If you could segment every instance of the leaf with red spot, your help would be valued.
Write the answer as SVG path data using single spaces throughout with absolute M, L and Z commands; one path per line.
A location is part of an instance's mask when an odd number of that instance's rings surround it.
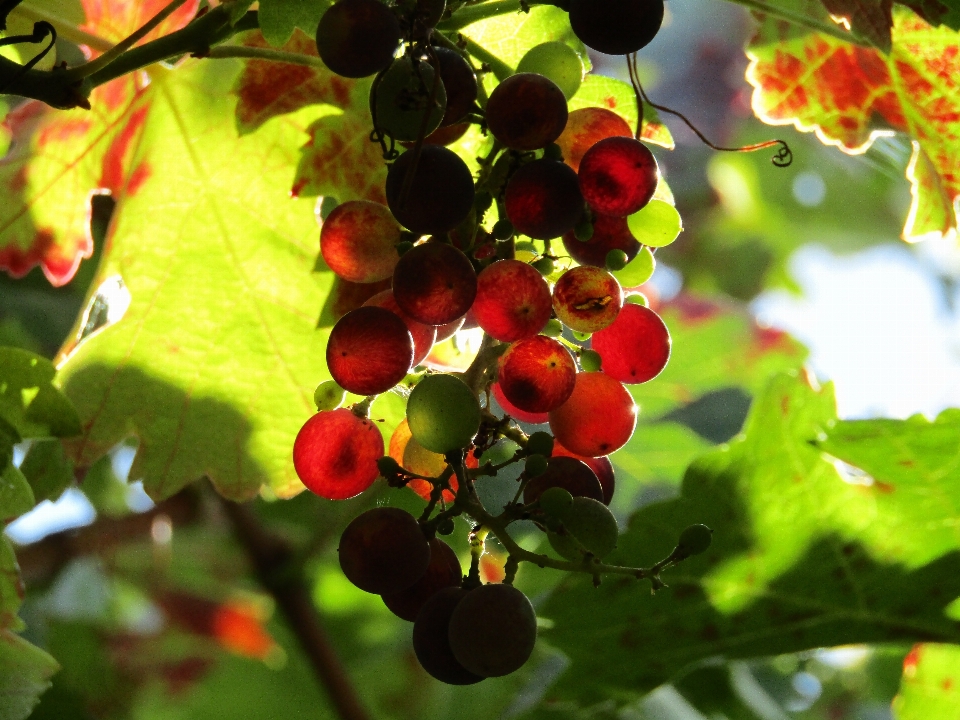
M 122 0 L 81 0 L 87 21 L 80 28 L 113 43 L 123 40 L 145 24 L 169 4 L 169 0 L 141 0 L 137 2 L 126 2 Z M 187 0 L 141 39 L 138 44 L 144 43 L 170 33 L 183 27 L 197 14 L 199 0 Z
M 899 693 L 893 703 L 896 719 L 901 720 L 928 720 L 960 717 L 960 648 L 954 645 L 921 644 L 915 646 L 904 660 L 903 675 Z
M 791 124 L 801 131 L 815 131 L 821 140 L 852 154 L 865 152 L 879 134 L 902 131 L 913 139 L 914 153 L 907 174 L 912 184 L 913 202 L 902 234 L 908 240 L 955 233 L 958 225 L 957 203 L 960 198 L 960 122 L 960 37 L 946 28 L 933 28 L 910 11 L 898 7 L 894 12 L 893 43 L 889 54 L 852 44 L 834 36 L 813 32 L 771 17 L 759 16 L 762 24 L 747 49 L 751 62 L 746 76 L 754 87 L 753 105 L 756 115 L 769 124 Z

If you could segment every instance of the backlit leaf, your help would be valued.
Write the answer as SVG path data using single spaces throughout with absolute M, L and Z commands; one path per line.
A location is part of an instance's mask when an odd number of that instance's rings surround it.
M 330 0 L 261 0 L 259 4 L 259 24 L 263 35 L 270 44 L 276 47 L 282 46 L 289 41 L 296 28 L 303 30 L 310 37 L 314 37 L 319 20 L 327 8 L 332 4 Z
M 55 370 L 50 361 L 27 351 L 9 347 L 0 347 L 0 421 L 4 421 L 16 431 L 21 438 L 66 437 L 80 434 L 81 428 L 77 413 L 62 392 L 53 384 Z
M 951 718 L 960 716 L 960 648 L 951 645 L 921 644 L 914 647 L 904 661 L 904 671 L 900 691 L 892 706 L 899 720 L 929 720 L 935 718 Z
M 24 720 L 30 715 L 40 696 L 50 685 L 50 679 L 59 668 L 58 663 L 47 653 L 6 630 L 0 630 L 0 720 Z

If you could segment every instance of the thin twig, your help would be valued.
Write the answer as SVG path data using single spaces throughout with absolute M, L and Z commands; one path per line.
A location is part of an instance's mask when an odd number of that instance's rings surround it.
M 270 49 L 235 45 L 223 45 L 211 49 L 205 57 L 216 59 L 238 58 L 263 60 L 310 67 L 327 70 L 325 66 L 319 57 Z

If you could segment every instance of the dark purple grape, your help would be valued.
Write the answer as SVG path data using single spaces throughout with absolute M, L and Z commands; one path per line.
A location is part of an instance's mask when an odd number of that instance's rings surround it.
M 462 159 L 454 152 L 444 147 L 433 145 L 425 145 L 421 147 L 419 159 L 408 184 L 407 177 L 414 158 L 414 151 L 406 151 L 389 167 L 386 183 L 386 195 L 389 208 L 399 222 L 414 233 L 423 234 L 442 234 L 452 229 L 465 219 L 472 209 L 474 197 L 474 183 L 470 170 Z
M 432 47 L 439 63 L 440 75 L 446 91 L 446 111 L 441 122 L 441 127 L 451 125 L 463 119 L 474 107 L 478 92 L 477 80 L 474 71 L 464 57 L 455 51 L 447 48 Z
M 621 55 L 637 51 L 653 40 L 661 26 L 664 14 L 664 0 L 570 0 L 569 11 L 570 24 L 577 37 L 590 48 L 606 54 Z
M 563 162 L 545 159 L 538 159 L 526 164 L 517 170 L 507 184 L 504 196 L 506 214 L 516 231 L 532 238 L 544 240 L 558 237 L 572 230 L 583 214 L 583 200 L 576 172 Z
M 330 333 L 326 353 L 327 365 L 333 379 L 345 390 L 360 395 L 372 395 L 386 391 L 398 383 L 409 371 L 414 355 L 414 346 L 412 336 L 401 318 L 389 310 L 379 307 L 361 307 L 347 313 L 337 321 Z
M 409 588 L 393 593 L 384 594 L 382 598 L 387 608 L 400 618 L 411 622 L 415 621 L 419 612 L 428 600 L 441 590 L 448 587 L 458 587 L 462 580 L 462 570 L 456 554 L 447 544 L 437 537 L 430 541 L 431 553 L 430 563 L 422 577 Z
M 417 615 L 413 629 L 413 646 L 418 660 L 426 672 L 438 680 L 451 685 L 467 685 L 479 682 L 484 678 L 469 671 L 460 664 L 454 656 L 450 646 L 449 631 L 450 618 L 462 599 L 468 595 L 468 591 L 458 587 L 451 587 L 439 591 L 428 600 Z
M 568 115 L 566 100 L 561 89 L 550 79 L 535 73 L 519 73 L 509 77 L 499 84 L 490 95 L 485 111 L 488 128 L 497 140 L 507 147 L 516 150 L 528 151 L 543 148 L 556 140 L 564 130 Z
M 472 264 L 465 254 L 451 245 L 440 241 L 430 241 L 414 247 L 401 257 L 395 269 L 393 283 L 393 292 L 396 302 L 405 313 L 419 322 L 436 326 L 445 324 L 463 316 L 470 308 L 477 294 L 477 275 Z
M 339 547 L 339 560 L 344 575 L 358 588 L 373 594 L 385 594 L 399 592 L 414 585 L 425 573 L 430 562 L 431 552 L 430 546 L 414 516 L 400 508 L 378 507 L 362 513 L 349 524 L 342 534 Z
M 320 58 L 331 71 L 344 77 L 360 78 L 375 74 L 389 65 L 401 40 L 401 32 L 398 20 L 392 10 L 377 0 L 341 0 L 328 9 L 320 19 L 317 31 L 316 42 Z
M 559 487 L 564 489 L 574 496 L 589 497 L 599 501 L 603 501 L 603 490 L 598 478 L 594 471 L 585 463 L 580 460 L 570 457 L 557 456 L 549 459 L 546 472 L 531 479 L 525 487 L 523 496 L 524 502 L 528 504 L 537 500 L 544 491 L 552 487 Z
M 469 671 L 482 677 L 497 677 L 509 674 L 520 668 L 532 654 L 537 634 L 536 616 L 530 601 L 522 592 L 508 584 L 488 584 L 470 591 L 455 608 L 450 619 L 449 634 L 450 646 L 457 661 Z

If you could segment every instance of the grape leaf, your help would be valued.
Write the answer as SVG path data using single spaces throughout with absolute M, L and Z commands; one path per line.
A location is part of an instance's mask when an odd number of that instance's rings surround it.
M 123 280 L 131 301 L 122 319 L 63 349 L 62 384 L 80 412 L 85 433 L 67 447 L 78 467 L 88 467 L 120 441 L 133 434 L 140 440 L 131 478 L 143 478 L 145 490 L 158 500 L 206 474 L 224 496 L 247 499 L 267 484 L 277 495 L 292 496 L 303 489 L 293 470 L 289 449 L 300 425 L 312 411 L 312 390 L 326 375 L 323 359 L 326 333 L 313 327 L 330 282 L 331 273 L 312 273 L 318 234 L 312 203 L 293 201 L 283 192 L 306 119 L 300 112 L 239 139 L 234 127 L 221 121 L 236 109 L 228 90 L 235 75 L 192 60 L 190 65 L 154 81 L 148 89 L 150 104 L 136 158 L 155 169 L 136 195 L 119 198 L 94 286 Z
M 86 18 L 81 28 L 92 34 L 114 43 L 121 41 L 145 24 L 169 4 L 169 0 L 142 0 L 133 4 L 122 0 L 81 0 Z M 141 44 L 170 33 L 185 26 L 197 13 L 200 0 L 187 0 L 141 39 L 137 44 Z
M 0 473 L 0 524 L 6 524 L 34 507 L 36 501 L 31 487 L 23 473 L 14 464 L 8 464 Z
M 960 103 L 960 57 L 957 34 L 946 28 L 933 29 L 909 10 L 895 9 L 892 48 L 887 56 L 875 49 L 860 47 L 826 34 L 808 31 L 768 16 L 759 16 L 762 24 L 746 49 L 751 61 L 746 76 L 754 87 L 753 110 L 765 122 L 777 125 L 793 124 L 800 131 L 816 131 L 818 138 L 849 153 L 863 153 L 879 134 L 898 131 L 913 137 L 914 151 L 907 175 L 912 184 L 913 202 L 902 234 L 907 241 L 956 232 L 958 218 L 955 204 L 960 196 L 960 180 L 954 170 L 960 162 L 960 140 L 955 121 Z
M 944 25 L 955 30 L 960 30 L 960 2 L 956 0 L 900 0 L 900 3 L 912 9 L 929 23 L 935 26 Z
M 852 32 L 866 39 L 877 48 L 886 53 L 891 50 L 891 29 L 893 24 L 892 15 L 893 0 L 822 0 L 824 6 L 831 16 L 844 19 Z
M 928 720 L 932 718 L 950 718 L 960 716 L 960 677 L 956 674 L 960 663 L 960 648 L 951 645 L 921 644 L 914 647 L 904 661 L 904 669 L 900 692 L 892 704 L 898 720 Z
M 9 629 L 16 631 L 23 629 L 23 623 L 16 613 L 22 601 L 25 591 L 12 545 L 5 535 L 0 532 L 0 632 Z
M 35 441 L 30 447 L 20 466 L 21 471 L 29 482 L 37 502 L 48 500 L 55 501 L 73 482 L 74 476 L 72 463 L 65 455 L 62 443 L 57 439 Z
M 48 360 L 27 351 L 9 347 L 0 347 L 0 419 L 6 423 L 22 438 L 65 437 L 80 434 L 81 428 L 77 413 L 63 393 L 53 384 L 55 369 Z
M 539 610 L 556 625 L 543 638 L 569 655 L 576 672 L 566 674 L 547 695 L 589 702 L 609 697 L 623 703 L 663 683 L 690 664 L 713 656 L 756 657 L 837 644 L 913 640 L 960 643 L 960 625 L 943 611 L 960 592 L 960 555 L 956 543 L 933 559 L 906 546 L 877 542 L 881 532 L 892 533 L 901 525 L 896 508 L 877 503 L 883 491 L 844 482 L 834 464 L 808 442 L 836 417 L 832 387 L 816 390 L 797 376 L 779 375 L 755 401 L 744 436 L 699 458 L 686 472 L 680 498 L 644 508 L 634 515 L 609 562 L 647 566 L 670 553 L 683 527 L 703 522 L 714 530 L 711 549 L 663 575 L 670 587 L 651 597 L 642 582 L 607 578 L 598 590 L 584 575 L 570 575 Z M 954 516 L 953 507 L 940 508 L 928 522 L 947 522 Z M 912 534 L 923 535 L 924 528 L 914 528 Z
M 481 20 L 466 26 L 461 30 L 462 34 L 512 68 L 516 68 L 522 58 L 531 47 L 545 42 L 560 41 L 567 43 L 579 51 L 582 57 L 586 57 L 585 47 L 573 33 L 566 12 L 555 6 L 543 4 L 530 7 L 529 12 L 522 12 L 518 3 L 516 13 L 509 13 Z
M 37 703 L 41 694 L 50 686 L 50 678 L 59 668 L 58 663 L 47 653 L 6 630 L 0 630 L 0 720 L 25 720 L 30 714 Z
M 284 46 L 291 38 L 295 29 L 299 28 L 312 38 L 316 33 L 316 29 L 320 18 L 328 7 L 332 4 L 331 0 L 261 0 L 259 4 L 259 25 L 264 37 L 270 45 L 277 47 Z

